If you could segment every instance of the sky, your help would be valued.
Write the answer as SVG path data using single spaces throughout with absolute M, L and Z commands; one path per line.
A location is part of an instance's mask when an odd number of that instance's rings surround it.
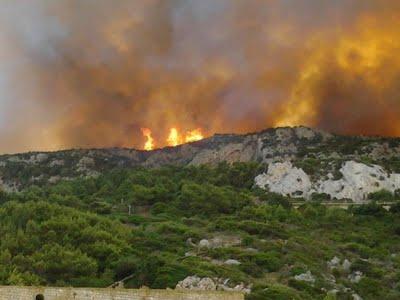
M 218 133 L 247 133 L 271 127 L 304 125 L 342 134 L 387 135 L 400 137 L 400 0 L 120 0 L 16 0 L 3 2 L 0 8 L 0 153 L 99 147 L 128 147 L 143 148 L 142 128 L 150 128 L 157 147 L 166 146 L 169 129 L 175 127 L 184 132 L 200 128 L 206 137 Z

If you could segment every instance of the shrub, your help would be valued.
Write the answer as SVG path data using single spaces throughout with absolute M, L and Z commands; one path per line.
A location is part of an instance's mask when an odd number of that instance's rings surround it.
M 269 205 L 279 206 L 279 205 L 287 209 L 290 209 L 292 206 L 288 198 L 282 195 L 275 193 L 265 193 L 260 196 L 260 199 L 264 201 Z
M 389 211 L 394 214 L 399 214 L 400 212 L 400 202 L 397 202 L 391 206 Z
M 325 202 L 330 200 L 331 199 L 330 195 L 323 193 L 313 193 L 311 196 L 311 200 L 317 202 Z
M 378 216 L 382 216 L 386 214 L 386 210 L 380 205 L 374 202 L 366 204 L 359 206 L 353 206 L 351 209 L 352 212 L 356 215 L 361 215 Z
M 391 202 L 395 200 L 395 196 L 389 191 L 385 190 L 382 190 L 372 193 L 369 194 L 368 198 L 375 201 L 384 202 Z
M 364 298 L 369 299 L 377 299 L 381 297 L 383 291 L 380 282 L 377 280 L 366 277 L 363 277 L 360 282 L 355 285 L 355 288 L 359 295 L 360 295 Z

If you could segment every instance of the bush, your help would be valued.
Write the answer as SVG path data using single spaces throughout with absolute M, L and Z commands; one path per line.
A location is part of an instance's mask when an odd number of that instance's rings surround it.
M 400 212 L 400 202 L 397 202 L 391 206 L 389 210 L 389 212 L 395 214 L 399 214 Z
M 386 214 L 386 210 L 380 205 L 374 202 L 370 203 L 358 206 L 353 206 L 351 209 L 351 210 L 355 215 L 359 215 L 378 216 L 382 216 Z
M 330 195 L 323 193 L 313 193 L 311 196 L 311 200 L 317 202 L 325 202 L 331 200 L 331 199 Z
M 362 297 L 368 299 L 377 299 L 381 298 L 383 292 L 382 287 L 379 281 L 377 280 L 366 277 L 363 277 L 360 282 L 355 285 L 355 288 L 358 294 Z
M 391 202 L 395 200 L 395 196 L 389 191 L 385 190 L 381 190 L 373 193 L 370 193 L 368 197 L 370 200 L 382 202 Z
M 260 200 L 265 201 L 268 205 L 279 206 L 279 205 L 285 208 L 285 209 L 289 209 L 293 206 L 292 205 L 287 197 L 284 196 L 276 193 L 264 193 L 260 195 Z

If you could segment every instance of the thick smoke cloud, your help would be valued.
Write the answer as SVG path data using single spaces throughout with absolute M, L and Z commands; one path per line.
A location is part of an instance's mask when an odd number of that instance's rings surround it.
M 164 146 L 169 127 L 176 126 L 185 131 L 201 127 L 206 134 L 229 132 L 243 133 L 273 126 L 302 124 L 345 134 L 373 134 L 400 135 L 400 3 L 396 0 L 264 0 L 143 0 L 119 1 L 97 0 L 19 0 L 2 3 L 0 10 L 0 152 L 55 149 L 75 147 L 99 147 L 116 146 L 143 147 L 142 127 L 152 128 L 158 146 Z

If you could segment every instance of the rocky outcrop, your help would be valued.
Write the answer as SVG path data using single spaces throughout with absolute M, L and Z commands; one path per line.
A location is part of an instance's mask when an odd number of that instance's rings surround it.
M 312 186 L 309 176 L 301 169 L 293 167 L 290 162 L 280 163 L 270 164 L 267 174 L 262 174 L 256 177 L 255 180 L 256 185 L 264 189 L 267 189 L 272 192 L 293 197 L 308 197 Z
M 202 290 L 211 291 L 219 290 L 222 291 L 233 291 L 245 293 L 247 294 L 251 292 L 251 286 L 247 286 L 243 283 L 231 286 L 229 279 L 217 278 L 212 278 L 204 277 L 206 278 L 201 278 L 197 276 L 191 276 L 187 277 L 176 285 L 176 289 Z
M 342 260 L 336 256 L 331 260 L 327 262 L 329 269 L 332 270 L 336 269 L 341 270 L 348 273 L 351 267 L 351 262 L 347 259 Z
M 312 183 L 310 177 L 301 169 L 294 167 L 290 162 L 278 163 L 273 163 L 269 165 L 268 172 L 257 176 L 255 179 L 256 186 L 273 192 L 292 197 L 300 197 L 309 198 L 314 193 L 328 194 L 333 199 L 350 199 L 356 202 L 361 202 L 367 199 L 369 194 L 382 190 L 386 190 L 393 193 L 400 188 L 400 174 L 389 174 L 381 167 L 377 165 L 373 165 L 369 166 L 365 164 L 352 161 L 346 161 L 340 170 L 342 175 L 342 179 L 334 180 L 330 174 L 327 180 L 320 180 Z
M 393 193 L 395 190 L 400 188 L 400 174 L 389 174 L 381 167 L 377 165 L 372 165 L 370 166 L 352 161 L 347 161 L 340 170 L 340 171 L 344 178 L 337 180 L 329 179 L 325 181 L 321 181 L 317 184 L 316 191 L 319 193 L 324 193 L 330 195 L 332 199 L 351 199 L 357 202 L 360 202 L 366 199 L 370 193 L 376 192 L 380 190 L 387 190 Z

